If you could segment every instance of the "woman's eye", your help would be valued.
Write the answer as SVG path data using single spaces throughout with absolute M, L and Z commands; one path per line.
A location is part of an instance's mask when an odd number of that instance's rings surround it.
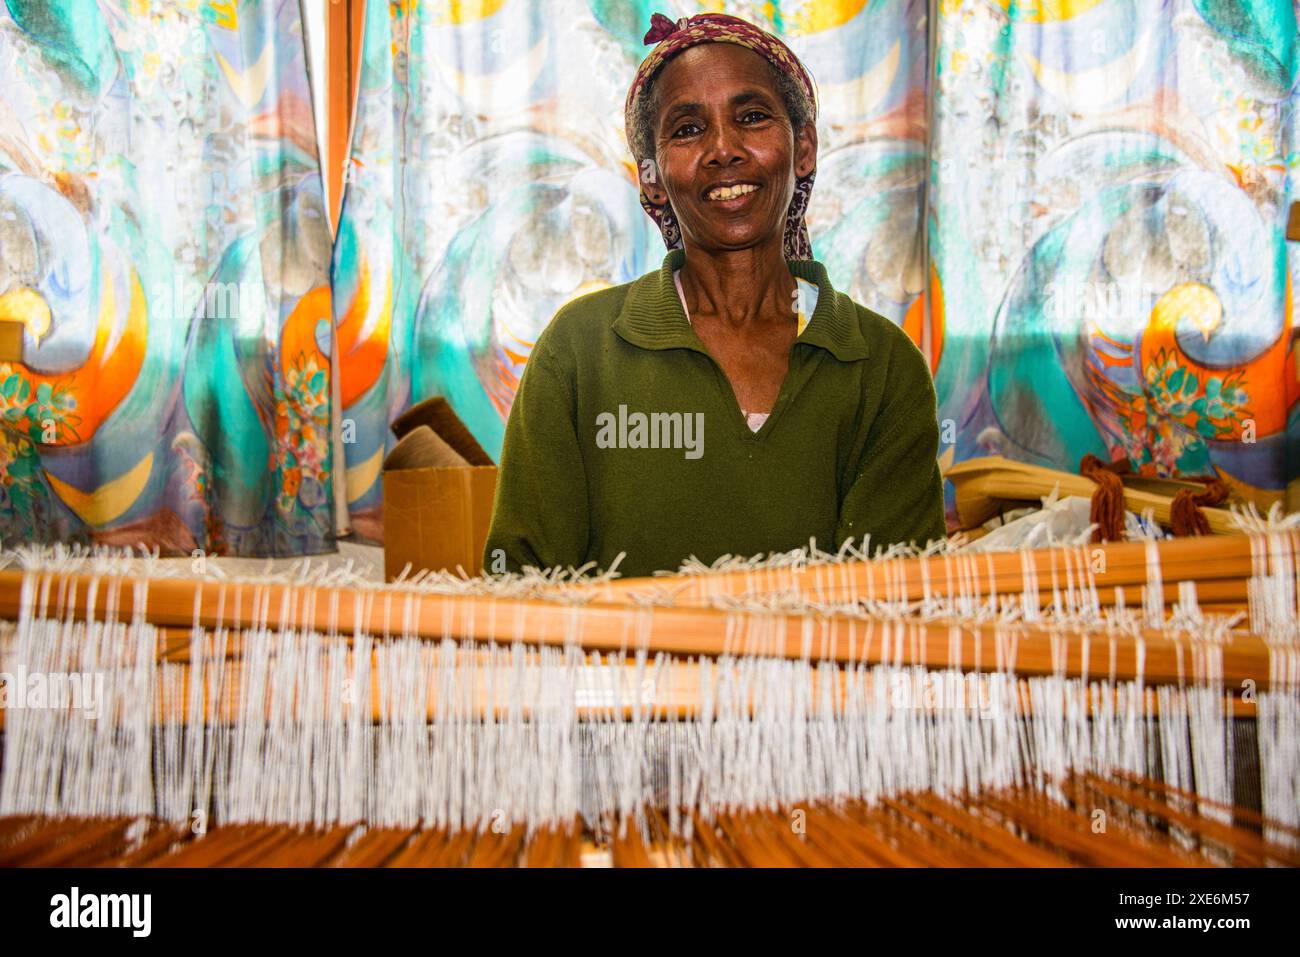
M 747 112 L 740 118 L 744 122 L 758 122 L 764 119 L 768 118 L 768 114 L 761 110 L 752 110 Z
M 699 127 L 693 123 L 686 123 L 674 130 L 673 137 L 676 138 L 692 135 L 692 131 L 698 131 Z

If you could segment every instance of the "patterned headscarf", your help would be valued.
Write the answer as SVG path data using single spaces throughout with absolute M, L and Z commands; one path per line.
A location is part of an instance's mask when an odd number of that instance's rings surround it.
M 816 120 L 816 96 L 810 76 L 797 58 L 781 40 L 746 21 L 730 15 L 706 13 L 674 21 L 656 12 L 643 42 L 657 44 L 638 69 L 625 103 L 625 129 L 631 134 L 635 102 L 647 83 L 666 62 L 684 50 L 703 43 L 724 42 L 741 45 L 761 55 L 783 73 L 793 78 L 804 90 L 812 109 L 812 119 Z M 812 258 L 811 246 L 804 218 L 815 176 L 815 169 L 805 176 L 798 177 L 786 220 L 784 242 L 785 258 L 806 260 Z M 682 243 L 679 225 L 670 204 L 654 205 L 641 189 L 640 199 L 642 206 L 658 226 L 669 249 L 680 247 Z

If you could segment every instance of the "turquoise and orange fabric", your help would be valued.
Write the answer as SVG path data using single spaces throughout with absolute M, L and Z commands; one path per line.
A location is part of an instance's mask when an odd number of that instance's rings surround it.
M 1300 394 L 1293 344 L 1299 245 L 1284 240 L 1287 209 L 1300 195 L 1297 131 L 1297 6 L 1289 0 L 1000 0 L 996 3 L 941 0 L 932 137 L 934 183 L 929 219 L 931 318 L 942 316 L 934 361 L 942 415 L 955 425 L 948 461 L 992 453 L 1073 471 L 1087 452 L 1109 461 L 1122 457 L 1144 475 L 1218 475 L 1236 492 L 1263 505 L 1285 500 L 1289 510 L 1300 510 Z
M 0 364 L 0 539 L 7 546 L 26 541 L 143 544 L 169 553 L 202 551 L 250 556 L 307 554 L 333 550 L 329 261 L 330 249 L 298 5 L 270 0 L 180 0 L 167 4 L 84 0 L 0 0 L 0 261 L 0 317 L 25 324 L 23 359 Z
M 938 388 L 942 465 L 990 452 L 1073 471 L 1085 454 L 1128 458 L 1138 472 L 1219 475 L 1241 495 L 1300 508 L 1300 406 L 1292 342 L 1300 246 L 1283 241 L 1285 215 L 1298 190 L 1296 0 L 817 0 L 703 3 L 692 0 L 494 0 L 482 3 L 370 3 L 350 192 L 333 268 L 343 347 L 344 416 L 356 423 L 355 441 L 346 446 L 348 498 L 357 526 L 379 537 L 379 470 L 390 417 L 430 393 L 447 394 L 489 453 L 499 451 L 506 414 L 533 341 L 562 304 L 583 293 L 628 281 L 655 268 L 663 241 L 638 207 L 639 181 L 623 138 L 623 108 L 655 12 L 672 21 L 710 11 L 738 15 L 777 35 L 814 75 L 820 105 L 818 187 L 806 214 L 814 253 L 839 289 L 902 326 L 926 354 Z
M 1155 474 L 1218 474 L 1240 494 L 1300 510 L 1300 398 L 1293 347 L 1300 246 L 1283 241 L 1286 212 L 1298 190 L 1296 0 L 775 0 L 701 3 L 690 0 L 398 0 L 367 5 L 359 100 L 342 219 L 331 257 L 297 4 L 266 0 L 0 0 L 0 316 L 25 323 L 24 361 L 0 366 L 0 540 L 147 542 L 169 550 L 293 555 L 331 549 L 335 480 L 362 535 L 380 537 L 380 468 L 393 416 L 429 394 L 446 394 L 487 450 L 496 455 L 518 380 L 539 332 L 566 301 L 649 273 L 662 258 L 663 240 L 638 203 L 639 181 L 623 136 L 623 107 L 654 11 L 674 21 L 707 11 L 738 15 L 779 36 L 815 76 L 819 107 L 818 188 L 806 214 L 814 254 L 839 290 L 901 325 L 925 353 L 937 384 L 943 464 L 991 452 L 1071 470 L 1087 452 Z M 331 318 L 340 374 L 331 381 Z M 338 429 L 344 462 L 332 455 L 331 428 Z
M 780 37 L 816 75 L 821 132 L 817 186 L 808 216 L 815 256 L 825 261 L 839 289 L 899 322 L 924 285 L 919 234 L 926 168 L 924 0 L 866 0 L 700 3 L 665 0 L 495 0 L 453 2 L 368 3 L 358 109 L 334 272 L 344 426 L 355 430 L 345 445 L 348 504 L 354 528 L 374 539 L 381 535 L 380 462 L 392 441 L 387 424 L 407 406 L 432 394 L 446 395 L 489 454 L 498 455 L 511 402 L 536 337 L 563 304 L 583 294 L 630 281 L 655 269 L 663 259 L 664 241 L 639 204 L 639 178 L 624 137 L 623 106 L 638 65 L 653 48 L 643 41 L 655 11 L 677 19 L 707 11 L 738 15 Z

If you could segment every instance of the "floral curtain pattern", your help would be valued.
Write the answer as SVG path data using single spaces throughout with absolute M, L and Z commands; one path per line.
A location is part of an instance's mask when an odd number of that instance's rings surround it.
M 1295 278 L 1300 248 L 1284 240 L 1287 209 L 1297 197 L 1296 94 L 1296 6 L 1289 0 L 941 0 L 936 61 L 929 244 L 944 321 L 942 358 L 937 368 L 941 416 L 956 424 L 949 460 L 993 453 L 1073 471 L 1084 453 L 1127 459 L 1137 471 L 1154 476 L 1218 474 L 1237 493 L 1264 506 L 1290 497 L 1289 510 L 1298 509 L 1300 410 L 1294 351 Z
M 497 455 L 512 396 L 535 337 L 564 301 L 642 275 L 660 262 L 663 244 L 640 207 L 620 109 L 650 15 L 726 10 L 778 32 L 811 68 L 820 89 L 819 173 L 808 218 L 815 252 L 839 288 L 904 327 L 929 358 L 939 392 L 943 464 L 991 453 L 1073 470 L 1084 453 L 1126 458 L 1146 474 L 1220 474 L 1238 493 L 1263 504 L 1285 499 L 1297 476 L 1300 400 L 1292 345 L 1297 247 L 1283 241 L 1287 206 L 1296 199 L 1296 0 L 804 0 L 700 3 L 689 0 L 395 0 L 367 3 L 360 86 L 342 217 L 331 258 L 297 0 L 0 0 L 0 230 L 0 317 L 24 323 L 23 356 L 0 361 L 0 539 L 146 544 L 246 555 L 308 554 L 332 549 L 335 480 L 362 538 L 382 538 L 380 469 L 394 415 L 428 395 L 445 394 L 490 454 Z M 345 462 L 334 463 L 331 426 L 340 429 Z M 330 378 L 331 335 L 337 338 L 338 383 Z
M 1282 499 L 1296 474 L 1297 392 L 1292 343 L 1294 257 L 1281 235 L 1287 206 L 1295 196 L 1295 4 L 1289 0 L 876 0 L 764 3 L 488 0 L 468 4 L 396 2 L 370 5 L 351 180 L 334 267 L 342 356 L 343 413 L 356 429 L 347 451 L 348 498 L 358 530 L 379 537 L 379 469 L 391 416 L 431 393 L 447 394 L 488 451 L 497 452 L 511 398 L 532 341 L 561 303 L 588 290 L 629 280 L 658 264 L 661 244 L 637 209 L 635 179 L 623 141 L 620 107 L 651 11 L 677 17 L 711 9 L 742 15 L 781 34 L 814 72 L 821 96 L 819 175 L 808 217 L 815 251 L 840 289 L 905 327 L 929 358 L 939 391 L 943 464 L 992 453 L 1074 471 L 1084 453 L 1120 457 L 1148 475 L 1221 473 L 1235 491 L 1264 505 Z
M 297 0 L 0 0 L 0 261 L 0 317 L 24 323 L 23 355 L 0 364 L 0 532 L 6 545 L 31 540 L 156 546 L 168 553 L 202 551 L 251 556 L 305 554 L 333 550 L 330 373 L 329 227 L 326 220 Z
M 380 538 L 380 463 L 392 441 L 387 423 L 409 405 L 432 394 L 445 394 L 490 455 L 498 454 L 510 404 L 531 345 L 556 310 L 570 298 L 636 278 L 660 264 L 665 249 L 654 225 L 639 207 L 637 181 L 622 129 L 622 103 L 636 66 L 648 49 L 641 41 L 654 10 L 679 18 L 707 6 L 669 0 L 495 0 L 456 4 L 407 1 L 369 4 L 353 148 L 334 263 L 348 501 L 353 527 L 366 537 Z M 925 175 L 926 35 L 922 0 L 847 0 L 831 3 L 712 3 L 781 33 L 816 74 L 821 90 L 821 158 L 810 218 L 816 253 L 824 254 L 834 281 L 864 302 L 921 332 L 922 310 L 908 312 L 923 284 L 920 230 Z

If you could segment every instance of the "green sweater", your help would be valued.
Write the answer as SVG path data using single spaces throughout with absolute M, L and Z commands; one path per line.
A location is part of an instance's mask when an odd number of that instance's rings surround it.
M 625 551 L 619 571 L 626 576 L 676 569 L 690 555 L 709 564 L 724 554 L 752 555 L 816 545 L 832 552 L 847 538 L 871 537 L 871 549 L 898 542 L 924 543 L 945 535 L 934 386 L 922 354 L 899 327 L 834 290 L 818 261 L 788 261 L 791 273 L 820 287 L 816 309 L 791 350 L 788 373 L 770 416 L 758 433 L 750 432 L 728 380 L 691 328 L 675 290 L 672 272 L 685 262 L 682 250 L 672 250 L 656 273 L 566 303 L 539 337 L 525 368 L 508 420 L 484 568 L 503 550 L 507 568 L 596 565 L 603 570 Z

